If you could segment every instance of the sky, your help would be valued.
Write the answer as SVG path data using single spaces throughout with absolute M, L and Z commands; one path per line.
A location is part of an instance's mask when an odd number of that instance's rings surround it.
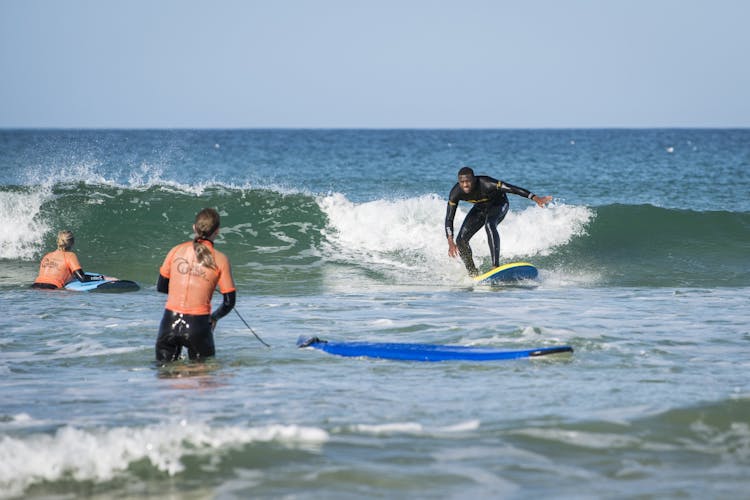
M 750 2 L 741 0 L 91 0 L 0 0 L 0 128 L 469 128 L 750 127 Z

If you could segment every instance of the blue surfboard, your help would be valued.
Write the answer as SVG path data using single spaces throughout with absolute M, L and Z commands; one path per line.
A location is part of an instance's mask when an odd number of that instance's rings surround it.
M 536 267 L 529 263 L 525 262 L 513 262 L 495 268 L 481 275 L 474 277 L 475 282 L 482 284 L 490 284 L 511 283 L 526 280 L 535 280 L 538 276 L 538 271 Z
M 140 288 L 137 282 L 126 280 L 121 280 L 113 277 L 103 276 L 97 273 L 85 272 L 86 275 L 94 277 L 102 276 L 103 279 L 85 282 L 81 282 L 74 279 L 65 285 L 65 289 L 69 290 L 86 292 L 91 291 L 116 293 L 136 291 Z
M 434 362 L 455 360 L 470 361 L 481 361 L 506 360 L 524 358 L 532 358 L 561 353 L 572 353 L 574 348 L 567 346 L 545 347 L 521 350 L 502 350 L 482 347 L 409 343 L 346 342 L 330 342 L 314 337 L 300 336 L 297 342 L 299 348 L 313 348 L 330 354 L 347 357 L 366 357 L 393 360 Z

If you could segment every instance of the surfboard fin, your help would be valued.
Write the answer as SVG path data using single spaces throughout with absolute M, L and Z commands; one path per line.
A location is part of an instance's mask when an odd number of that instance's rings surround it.
M 553 347 L 540 350 L 532 352 L 528 355 L 531 357 L 536 357 L 544 355 L 561 353 L 570 352 L 574 352 L 573 348 L 569 346 L 562 346 L 560 347 Z
M 327 341 L 323 340 L 316 336 L 308 337 L 300 336 L 297 341 L 297 347 L 300 348 L 308 347 L 313 344 L 320 343 L 327 343 Z

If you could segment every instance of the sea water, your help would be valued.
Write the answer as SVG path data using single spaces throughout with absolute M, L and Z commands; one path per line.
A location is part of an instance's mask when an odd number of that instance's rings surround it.
M 0 497 L 378 498 L 645 498 L 736 498 L 748 496 L 750 461 L 750 130 L 6 130 L 0 131 Z M 216 247 L 230 256 L 238 289 L 236 311 L 220 321 L 216 331 L 217 357 L 201 367 L 182 360 L 163 368 L 154 363 L 154 344 L 166 297 L 154 290 L 159 267 L 170 247 L 189 239 L 195 212 L 208 205 L 219 209 L 223 221 Z M 475 286 L 459 261 L 448 257 L 443 225 L 448 194 L 461 165 L 555 199 L 546 209 L 511 194 L 511 211 L 500 226 L 502 261 L 530 260 L 541 272 L 536 286 Z M 511 349 L 571 345 L 575 354 L 531 360 L 427 363 L 341 358 L 295 346 L 300 335 L 339 341 L 421 342 Z M 58 229 L 72 229 L 83 269 L 140 282 L 141 291 L 123 294 L 30 290 L 42 255 L 53 249 Z M 483 230 L 471 241 L 479 268 L 491 266 Z M 461 204 L 456 219 L 456 230 L 470 207 Z

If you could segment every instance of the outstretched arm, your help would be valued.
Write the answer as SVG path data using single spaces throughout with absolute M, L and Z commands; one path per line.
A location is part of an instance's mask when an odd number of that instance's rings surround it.
M 542 207 L 549 203 L 554 198 L 551 196 L 546 196 L 540 197 L 523 188 L 516 186 L 500 181 L 498 184 L 498 188 L 503 192 L 515 194 L 520 196 L 525 197 L 535 202 L 538 206 Z

